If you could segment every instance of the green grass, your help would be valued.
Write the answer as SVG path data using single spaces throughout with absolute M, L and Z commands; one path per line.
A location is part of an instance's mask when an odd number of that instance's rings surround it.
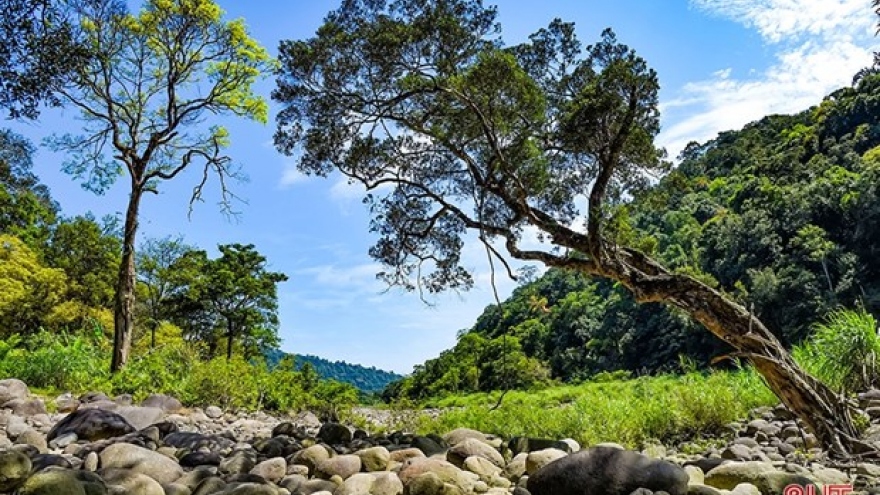
M 777 404 L 777 400 L 752 369 L 733 372 L 691 373 L 680 376 L 663 376 L 555 387 L 536 391 L 512 391 L 506 394 L 499 409 L 489 410 L 497 403 L 500 392 L 448 397 L 426 405 L 449 409 L 434 420 L 423 414 L 410 420 L 419 433 L 444 433 L 458 427 L 467 427 L 509 438 L 518 435 L 558 439 L 573 438 L 584 446 L 604 442 L 616 442 L 631 448 L 638 448 L 652 442 L 675 443 L 717 437 L 728 423 L 746 418 L 750 410 L 756 407 Z

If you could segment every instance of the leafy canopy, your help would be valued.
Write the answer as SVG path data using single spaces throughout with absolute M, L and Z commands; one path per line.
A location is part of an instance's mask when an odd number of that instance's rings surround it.
M 372 229 L 380 237 L 370 254 L 388 267 L 381 277 L 392 284 L 435 291 L 471 287 L 473 280 L 461 263 L 463 236 L 467 229 L 476 230 L 496 257 L 502 258 L 490 240 L 500 240 L 514 257 L 554 265 L 569 264 L 573 261 L 551 250 L 532 250 L 522 242 L 525 228 L 536 227 L 555 244 L 582 250 L 602 237 L 601 224 L 612 215 L 615 203 L 647 184 L 647 174 L 665 170 L 662 155 L 651 143 L 658 130 L 657 76 L 631 49 L 619 43 L 610 29 L 593 45 L 583 48 L 575 37 L 573 25 L 556 20 L 519 46 L 503 46 L 495 9 L 473 0 L 387 1 L 348 0 L 330 14 L 312 39 L 280 43 L 281 72 L 273 98 L 283 104 L 275 137 L 277 148 L 287 154 L 301 153 L 299 167 L 304 173 L 323 175 L 336 171 L 365 186 L 373 220 Z M 587 204 L 591 212 L 590 238 L 582 233 Z

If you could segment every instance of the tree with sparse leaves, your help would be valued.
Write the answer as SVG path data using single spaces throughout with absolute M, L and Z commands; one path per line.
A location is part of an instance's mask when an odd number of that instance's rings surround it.
M 859 439 L 848 402 L 799 368 L 779 341 L 755 315 L 727 295 L 688 274 L 673 271 L 644 253 L 620 206 L 669 168 L 653 141 L 659 130 L 657 75 L 645 62 L 607 30 L 598 42 L 584 49 L 575 37 L 573 25 L 556 20 L 519 46 L 504 46 L 494 8 L 485 8 L 479 0 L 345 0 L 340 8 L 330 13 L 313 38 L 280 43 L 281 73 L 273 97 L 283 105 L 274 142 L 282 153 L 299 154 L 299 170 L 309 174 L 340 173 L 367 188 L 373 230 L 380 237 L 369 253 L 388 268 L 381 274 L 388 283 L 428 291 L 470 288 L 474 281 L 460 260 L 466 232 L 475 232 L 492 258 L 510 271 L 503 249 L 514 258 L 615 280 L 631 291 L 638 302 L 662 302 L 682 310 L 753 363 L 785 405 L 792 409 L 830 450 L 842 456 L 868 449 Z M 525 243 L 525 232 L 535 230 L 553 245 L 545 249 Z
M 84 182 L 84 186 L 100 194 L 120 177 L 127 177 L 129 194 L 124 223 L 122 255 L 118 272 L 114 310 L 114 351 L 110 370 L 117 371 L 128 361 L 134 322 L 136 276 L 135 247 L 140 206 L 145 192 L 156 193 L 161 182 L 172 180 L 191 169 L 197 169 L 199 180 L 193 191 L 191 203 L 201 200 L 203 188 L 212 174 L 220 181 L 222 207 L 229 208 L 233 198 L 228 182 L 241 178 L 241 172 L 224 152 L 229 143 L 229 134 L 223 126 L 207 124 L 224 114 L 266 122 L 268 104 L 252 90 L 254 82 L 273 66 L 267 51 L 250 37 L 243 20 L 224 21 L 223 12 L 212 0 L 149 0 L 138 14 L 123 13 L 115 2 L 101 2 L 96 5 L 75 5 L 75 15 L 91 53 L 87 63 L 76 71 L 67 84 L 52 88 L 64 104 L 81 111 L 83 134 L 54 136 L 49 145 L 67 156 L 63 170 Z

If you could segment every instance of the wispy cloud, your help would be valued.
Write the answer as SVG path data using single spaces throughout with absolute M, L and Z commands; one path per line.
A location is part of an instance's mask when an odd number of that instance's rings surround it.
M 707 79 L 686 84 L 672 100 L 664 102 L 662 109 L 667 124 L 659 139 L 674 157 L 691 140 L 702 141 L 712 138 L 720 131 L 737 128 L 768 114 L 797 112 L 817 103 L 828 92 L 849 84 L 857 71 L 871 63 L 874 19 L 867 0 L 691 0 L 692 5 L 710 14 L 725 17 L 757 31 L 767 46 L 775 51 L 775 62 L 765 70 L 739 76 L 729 69 L 714 72 Z

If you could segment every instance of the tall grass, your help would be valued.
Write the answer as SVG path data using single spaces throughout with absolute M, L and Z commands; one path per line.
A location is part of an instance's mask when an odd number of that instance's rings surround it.
M 875 318 L 862 308 L 854 310 L 842 309 L 830 313 L 823 322 L 814 325 L 812 336 L 803 343 L 793 349 L 793 357 L 804 369 L 821 380 L 834 389 L 846 393 L 859 392 L 880 384 L 880 368 L 877 363 L 880 352 L 880 339 Z
M 682 376 L 645 377 L 627 380 L 556 387 L 538 391 L 511 391 L 504 398 L 500 407 L 491 411 L 498 398 L 498 393 L 449 397 L 435 402 L 434 406 L 450 408 L 435 419 L 422 415 L 416 423 L 420 433 L 442 433 L 457 427 L 467 427 L 507 437 L 518 435 L 549 438 L 573 438 L 584 445 L 606 442 L 615 442 L 634 448 L 656 441 L 667 443 L 717 436 L 728 423 L 745 418 L 754 407 L 777 404 L 777 400 L 753 369 L 745 369 L 734 372 L 688 373 Z

